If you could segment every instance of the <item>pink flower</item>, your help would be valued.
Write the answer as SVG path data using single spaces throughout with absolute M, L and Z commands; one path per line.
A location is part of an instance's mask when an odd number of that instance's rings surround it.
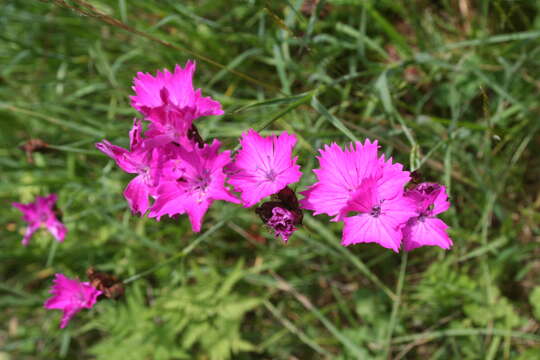
M 158 71 L 155 77 L 149 74 L 139 72 L 134 80 L 134 86 L 135 96 L 131 96 L 132 106 L 145 115 L 146 119 L 151 122 L 147 134 L 147 147 L 153 147 L 165 145 L 171 141 L 190 150 L 197 141 L 189 137 L 193 127 L 193 121 L 202 116 L 221 115 L 223 111 L 219 102 L 213 100 L 209 97 L 202 97 L 200 89 L 194 90 L 192 81 L 196 66 L 194 62 L 188 61 L 183 69 L 177 64 L 174 73 L 170 73 L 166 68 L 163 72 Z
M 219 153 L 220 142 L 215 139 L 211 145 L 205 145 L 202 149 L 197 147 L 190 151 L 178 146 L 177 158 L 169 160 L 163 171 L 169 175 L 163 178 L 156 192 L 156 200 L 148 216 L 159 218 L 164 215 L 174 216 L 174 215 L 187 213 L 192 225 L 192 230 L 198 233 L 201 229 L 203 216 L 211 205 L 214 200 L 222 200 L 236 203 L 240 202 L 225 187 L 225 175 L 222 168 L 231 162 L 229 150 Z
M 383 187 L 380 182 L 380 178 L 369 178 L 364 181 L 343 210 L 343 214 L 351 211 L 357 214 L 345 218 L 344 224 L 342 245 L 346 246 L 359 243 L 376 243 L 384 247 L 392 250 L 398 252 L 401 245 L 402 236 L 401 229 L 404 225 L 414 214 L 414 204 L 408 199 L 404 197 L 399 193 L 389 198 L 383 198 L 384 194 Z
M 49 231 L 59 242 L 63 242 L 68 229 L 60 222 L 55 214 L 54 210 L 57 199 L 57 194 L 52 194 L 45 197 L 37 196 L 36 201 L 32 203 L 25 204 L 17 203 L 12 203 L 13 206 L 20 210 L 23 214 L 23 220 L 28 223 L 27 229 L 22 241 L 23 246 L 28 245 L 30 239 L 36 230 L 37 230 L 41 227 L 46 227 Z
M 137 176 L 131 180 L 124 191 L 124 195 L 132 211 L 131 212 L 144 214 L 150 206 L 148 197 L 153 193 L 153 189 L 158 185 L 159 181 L 160 169 L 163 150 L 158 148 L 150 148 L 145 145 L 146 140 L 141 137 L 142 125 L 140 120 L 135 119 L 132 130 L 130 132 L 130 150 L 113 145 L 106 140 L 96 144 L 96 147 L 105 154 L 112 158 L 122 170 L 128 173 L 137 174 Z
M 208 97 L 202 97 L 200 89 L 194 90 L 192 80 L 196 67 L 194 62 L 188 61 L 183 69 L 177 64 L 174 73 L 170 73 L 166 68 L 163 72 L 158 71 L 156 76 L 139 72 L 134 80 L 133 89 L 136 95 L 131 97 L 132 101 L 132 106 L 144 114 L 151 123 L 147 136 L 151 139 L 149 145 L 156 146 L 164 145 L 168 142 L 175 142 L 191 150 L 193 143 L 187 133 L 192 127 L 193 121 L 202 116 L 217 115 L 223 114 L 221 104 Z
M 341 220 L 340 212 L 346 206 L 352 195 L 360 186 L 362 182 L 365 178 L 373 177 L 380 167 L 377 155 L 378 146 L 376 141 L 372 143 L 367 139 L 364 144 L 357 142 L 344 150 L 336 144 L 326 145 L 320 151 L 321 155 L 317 157 L 321 168 L 313 170 L 318 180 L 315 184 L 302 193 L 306 197 L 299 202 L 303 208 L 314 211 L 314 215 L 325 214 L 334 217 L 332 221 L 337 221 Z
M 98 296 L 103 293 L 91 286 L 89 282 L 80 282 L 80 281 L 68 278 L 62 274 L 56 274 L 55 277 L 54 284 L 50 292 L 53 296 L 44 303 L 44 307 L 47 309 L 58 309 L 63 311 L 63 315 L 61 321 L 60 328 L 66 327 L 70 319 L 83 308 L 92 308 L 96 301 Z
M 255 130 L 251 129 L 243 134 L 240 142 L 242 149 L 238 152 L 234 163 L 227 168 L 231 173 L 229 183 L 234 186 L 235 190 L 240 192 L 244 206 L 249 207 L 255 204 L 265 197 L 275 194 L 286 186 L 299 180 L 302 174 L 299 167 L 296 163 L 297 157 L 292 158 L 292 150 L 296 143 L 296 137 L 285 132 L 278 136 L 261 137 Z
M 446 232 L 448 226 L 441 220 L 435 216 L 447 210 L 450 205 L 444 186 L 433 183 L 422 183 L 405 193 L 405 197 L 414 201 L 416 208 L 416 215 L 409 220 L 403 230 L 403 236 L 404 250 L 409 251 L 422 246 L 438 246 L 447 250 L 454 244 Z
M 333 221 L 339 221 L 344 220 L 344 227 L 342 245 L 347 246 L 351 244 L 373 242 L 398 252 L 402 238 L 401 229 L 410 217 L 415 215 L 413 202 L 409 199 L 403 197 L 403 188 L 410 178 L 409 173 L 402 170 L 402 164 L 392 163 L 392 159 L 385 160 L 384 156 L 378 157 L 377 150 L 377 143 L 366 140 L 364 144 L 357 142 L 344 150 L 335 144 L 324 147 L 319 158 L 320 168 L 315 170 L 318 181 L 303 193 L 306 197 L 300 202 L 305 209 L 314 210 L 315 215 L 322 213 L 334 216 Z
M 139 72 L 134 80 L 134 86 L 132 87 L 136 95 L 131 97 L 133 107 L 146 115 L 150 109 L 159 107 L 163 105 L 171 105 L 184 112 L 190 109 L 195 119 L 201 116 L 218 115 L 222 115 L 223 111 L 220 103 L 208 97 L 202 97 L 200 89 L 194 90 L 192 81 L 196 66 L 195 62 L 188 60 L 184 68 L 176 65 L 174 73 L 170 73 L 166 68 L 163 72 L 158 71 L 155 77 L 150 74 Z

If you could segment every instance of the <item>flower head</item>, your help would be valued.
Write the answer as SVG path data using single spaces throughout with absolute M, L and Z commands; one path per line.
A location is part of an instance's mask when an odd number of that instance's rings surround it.
M 340 220 L 340 214 L 342 209 L 346 206 L 352 195 L 360 186 L 365 178 L 373 177 L 379 166 L 377 155 L 378 146 L 376 141 L 372 143 L 367 139 L 364 144 L 357 142 L 351 145 L 344 150 L 336 144 L 325 145 L 324 149 L 320 149 L 320 154 L 317 158 L 321 168 L 313 170 L 318 180 L 315 184 L 302 193 L 306 197 L 299 202 L 303 208 L 314 211 L 314 215 L 323 214 L 334 216 L 333 220 L 336 221 Z
M 409 251 L 422 246 L 438 246 L 444 249 L 448 249 L 454 244 L 446 232 L 448 226 L 441 220 L 435 216 L 447 210 L 450 205 L 445 187 L 441 185 L 433 183 L 422 183 L 405 193 L 405 197 L 413 201 L 415 205 L 415 216 L 410 218 L 403 229 L 403 243 L 405 251 Z
M 159 218 L 164 215 L 174 216 L 174 215 L 187 213 L 192 225 L 192 230 L 199 233 L 204 215 L 214 200 L 222 200 L 236 203 L 240 202 L 229 191 L 225 186 L 225 176 L 223 169 L 230 161 L 230 151 L 219 152 L 220 143 L 217 139 L 210 145 L 206 145 L 202 148 L 195 147 L 191 152 L 179 146 L 176 158 L 170 160 L 164 166 L 164 171 L 169 175 L 163 178 L 156 192 L 156 199 L 149 216 Z
M 195 119 L 201 116 L 218 115 L 222 115 L 223 111 L 220 103 L 208 97 L 202 97 L 201 89 L 194 90 L 193 85 L 193 76 L 196 69 L 196 64 L 192 61 L 187 61 L 184 68 L 177 64 L 173 73 L 166 69 L 157 72 L 156 76 L 146 73 L 139 72 L 134 80 L 133 90 L 135 91 L 135 95 L 131 97 L 133 107 L 146 115 L 150 109 L 159 107 L 163 105 L 171 105 L 182 111 L 190 110 Z
M 151 145 L 156 146 L 162 145 L 168 142 L 175 142 L 191 150 L 193 143 L 188 136 L 188 132 L 192 127 L 193 121 L 202 116 L 217 115 L 224 114 L 220 103 L 208 97 L 202 97 L 200 89 L 194 90 L 192 81 L 196 66 L 194 62 L 188 61 L 184 68 L 176 65 L 174 73 L 170 73 L 166 68 L 163 72 L 158 71 L 156 76 L 139 72 L 134 80 L 134 86 L 135 96 L 132 96 L 132 106 L 143 114 L 151 123 L 147 136 L 151 139 Z
M 56 274 L 53 287 L 50 292 L 53 296 L 46 301 L 44 305 L 45 309 L 58 309 L 63 311 L 63 315 L 61 321 L 60 328 L 66 327 L 70 319 L 83 308 L 92 308 L 96 301 L 98 296 L 103 293 L 91 286 L 89 282 L 81 282 L 77 280 L 68 278 L 62 274 Z
M 257 203 L 263 198 L 277 193 L 287 185 L 298 181 L 302 174 L 299 167 L 296 163 L 297 157 L 292 158 L 292 150 L 296 142 L 296 137 L 285 132 L 278 136 L 262 137 L 255 130 L 251 129 L 243 134 L 240 143 L 242 148 L 236 156 L 235 162 L 228 168 L 230 175 L 229 183 L 234 186 L 235 190 L 241 192 L 242 201 L 245 207 L 249 207 Z
M 137 176 L 131 180 L 124 191 L 124 195 L 132 211 L 131 212 L 144 214 L 149 208 L 149 196 L 153 194 L 154 188 L 158 185 L 164 149 L 156 147 L 150 147 L 146 145 L 147 139 L 142 139 L 142 127 L 141 120 L 135 119 L 130 135 L 130 151 L 114 145 L 106 140 L 96 144 L 96 148 L 113 159 L 122 170 L 128 173 L 137 174 Z
M 57 199 L 57 194 L 52 194 L 44 197 L 37 196 L 36 201 L 32 203 L 25 204 L 19 203 L 12 203 L 13 206 L 20 210 L 23 214 L 23 220 L 28 223 L 27 229 L 22 241 L 23 246 L 28 245 L 31 237 L 40 227 L 46 227 L 59 243 L 63 241 L 67 232 L 67 229 L 63 223 L 59 221 L 55 213 L 55 206 Z
M 386 160 L 384 156 L 378 157 L 377 150 L 377 143 L 366 140 L 364 144 L 357 142 L 344 150 L 335 144 L 324 147 L 319 158 L 320 168 L 315 170 L 318 181 L 302 194 L 306 196 L 300 203 L 307 209 L 314 210 L 316 214 L 325 213 L 333 217 L 334 221 L 344 221 L 344 225 L 342 245 L 346 246 L 358 243 L 374 242 L 384 247 L 398 251 L 402 240 L 401 228 L 408 219 L 415 214 L 413 202 L 403 197 L 403 188 L 410 178 L 409 173 L 403 170 L 402 164 L 393 163 L 391 159 Z

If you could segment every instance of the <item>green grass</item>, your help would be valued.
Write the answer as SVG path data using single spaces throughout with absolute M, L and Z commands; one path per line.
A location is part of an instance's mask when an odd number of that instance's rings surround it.
M 540 6 L 535 0 L 427 1 L 326 1 L 312 15 L 301 12 L 302 1 L 175 1 L 79 0 L 29 1 L 4 0 L 0 5 L 0 197 L 5 205 L 0 218 L 0 359 L 256 359 L 540 359 L 540 181 Z M 272 237 L 252 210 L 217 202 L 206 216 L 201 234 L 192 234 L 186 217 L 158 221 L 132 216 L 121 193 L 130 178 L 93 147 L 102 138 L 124 147 L 135 112 L 129 105 L 132 79 L 137 71 L 154 72 L 190 60 L 197 60 L 196 85 L 223 104 L 226 114 L 199 121 L 202 137 L 220 139 L 226 148 L 235 149 L 239 135 L 248 128 L 294 132 L 300 140 L 296 150 L 304 175 L 297 189 L 313 183 L 317 151 L 325 143 L 377 138 L 385 152 L 426 178 L 447 185 L 453 206 L 444 216 L 455 246 L 447 252 L 437 248 L 420 248 L 403 257 L 375 245 L 339 246 L 342 225 L 306 214 L 304 224 L 286 246 Z M 54 272 L 82 278 L 89 265 L 129 280 L 124 300 L 99 302 L 94 309 L 77 314 L 66 330 L 58 330 L 60 313 L 43 309 Z M 24 224 L 10 202 L 23 202 L 56 191 L 70 235 L 58 246 L 46 232 L 40 232 L 26 249 L 20 245 Z M 32 154 L 32 163 L 18 147 L 33 137 L 51 144 L 50 152 Z

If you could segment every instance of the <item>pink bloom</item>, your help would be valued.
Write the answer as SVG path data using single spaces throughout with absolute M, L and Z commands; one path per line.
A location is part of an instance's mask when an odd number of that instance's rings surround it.
M 174 142 L 181 145 L 191 151 L 195 141 L 189 137 L 189 133 L 193 126 L 193 121 L 202 116 L 217 115 L 222 115 L 223 111 L 220 103 L 208 97 L 202 97 L 200 89 L 194 90 L 192 81 L 196 66 L 194 62 L 188 61 L 183 69 L 177 64 L 174 73 L 170 73 L 166 68 L 163 72 L 158 71 L 155 77 L 149 74 L 139 72 L 134 80 L 134 86 L 135 96 L 131 97 L 133 107 L 140 111 L 151 123 L 147 133 L 149 147 L 161 146 L 170 142 Z
M 344 150 L 336 144 L 325 145 L 324 149 L 319 150 L 321 155 L 317 157 L 321 168 L 313 170 L 318 180 L 315 184 L 302 193 L 306 197 L 299 202 L 303 208 L 314 211 L 314 215 L 323 214 L 334 216 L 333 220 L 337 221 L 341 220 L 340 212 L 346 206 L 352 195 L 360 186 L 364 179 L 374 176 L 374 173 L 378 171 L 378 165 L 377 152 L 378 146 L 376 141 L 372 143 L 367 139 L 364 144 L 357 142 Z
M 343 237 L 342 245 L 346 246 L 358 243 L 369 243 L 373 242 L 398 253 L 401 244 L 402 236 L 401 229 L 411 216 L 414 216 L 414 204 L 408 199 L 399 194 L 389 198 L 383 198 L 384 194 L 384 187 L 379 184 L 376 178 L 369 178 L 364 181 L 343 210 L 344 214 L 351 211 L 358 214 L 345 218 L 344 222 Z
M 441 220 L 435 216 L 447 210 L 450 205 L 444 186 L 433 183 L 422 183 L 405 193 L 405 197 L 411 199 L 416 204 L 416 212 L 415 216 L 411 218 L 403 229 L 403 236 L 404 250 L 409 251 L 422 246 L 438 246 L 447 250 L 454 244 L 446 232 L 448 226 Z
M 296 137 L 285 132 L 278 136 L 261 137 L 255 130 L 251 129 L 243 134 L 240 143 L 242 148 L 236 156 L 235 162 L 228 169 L 231 173 L 229 183 L 234 186 L 235 190 L 240 192 L 244 206 L 249 207 L 257 203 L 263 198 L 277 193 L 287 185 L 298 181 L 302 174 L 299 167 L 296 163 L 297 157 L 292 158 L 292 150 L 296 143 Z
M 53 296 L 46 301 L 44 305 L 45 309 L 58 309 L 63 311 L 63 315 L 61 321 L 60 328 L 66 327 L 70 319 L 83 308 L 92 308 L 96 301 L 98 296 L 103 293 L 91 286 L 89 282 L 80 282 L 80 281 L 68 278 L 62 274 L 56 274 L 55 277 L 54 284 L 50 292 Z
M 130 133 L 130 150 L 113 145 L 106 140 L 96 144 L 96 147 L 105 154 L 112 158 L 122 170 L 128 173 L 137 174 L 137 176 L 131 180 L 124 191 L 124 195 L 131 209 L 135 213 L 139 213 L 143 214 L 149 209 L 149 197 L 159 182 L 159 178 L 162 154 L 162 150 L 158 148 L 148 148 L 145 143 L 147 140 L 142 138 L 142 125 L 140 120 L 135 119 L 133 127 Z
M 17 203 L 12 203 L 13 206 L 20 210 L 23 214 L 23 220 L 28 223 L 27 229 L 22 241 L 23 246 L 27 246 L 33 233 L 41 227 L 46 227 L 49 231 L 59 242 L 63 242 L 68 229 L 60 222 L 55 214 L 54 210 L 57 199 L 57 194 L 51 194 L 51 195 L 44 197 L 37 196 L 36 201 L 32 203 L 25 204 Z
M 219 153 L 220 142 L 215 139 L 211 145 L 205 145 L 202 149 L 197 147 L 190 151 L 178 146 L 177 159 L 170 159 L 164 167 L 169 176 L 163 178 L 156 192 L 156 200 L 149 216 L 159 218 L 164 215 L 174 216 L 174 215 L 187 213 L 192 225 L 192 230 L 198 233 L 201 229 L 203 216 L 211 205 L 214 200 L 222 200 L 236 203 L 240 202 L 225 188 L 225 175 L 222 168 L 231 162 L 229 150 Z
M 176 65 L 174 73 L 170 73 L 166 68 L 163 72 L 158 71 L 155 77 L 150 74 L 139 72 L 134 80 L 134 86 L 132 87 L 136 95 L 131 97 L 133 107 L 146 115 L 149 109 L 156 108 L 166 104 L 172 105 L 182 111 L 186 111 L 186 109 L 191 109 L 195 118 L 202 116 L 217 115 L 222 115 L 223 111 L 220 103 L 208 97 L 202 97 L 200 89 L 194 90 L 193 85 L 193 76 L 196 69 L 196 64 L 192 61 L 188 61 L 184 68 Z
M 385 160 L 384 156 L 378 157 L 377 150 L 377 143 L 366 140 L 364 144 L 357 142 L 344 150 L 335 144 L 324 147 L 319 158 L 320 168 L 315 170 L 318 181 L 302 194 L 307 197 L 300 201 L 304 208 L 314 210 L 315 215 L 322 213 L 334 216 L 333 221 L 345 221 L 342 245 L 347 246 L 351 244 L 373 242 L 398 252 L 402 238 L 401 229 L 406 221 L 415 214 L 413 201 L 403 197 L 403 188 L 410 178 L 409 173 L 402 170 L 402 164 L 392 163 L 392 159 Z M 352 212 L 352 216 L 347 216 Z

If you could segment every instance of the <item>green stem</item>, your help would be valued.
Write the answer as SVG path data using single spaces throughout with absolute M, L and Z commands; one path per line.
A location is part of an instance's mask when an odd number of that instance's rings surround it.
M 224 225 L 226 220 L 222 220 L 214 225 L 189 245 L 182 250 L 163 262 L 156 265 L 144 271 L 134 275 L 130 277 L 123 281 L 124 284 L 128 284 L 145 276 L 150 274 L 166 265 L 167 265 L 187 255 L 199 244 L 209 236 L 220 228 Z
M 384 358 L 388 359 L 391 353 L 392 339 L 393 332 L 395 328 L 396 323 L 399 312 L 399 308 L 401 304 L 401 298 L 404 282 L 407 263 L 407 257 L 408 253 L 402 250 L 402 256 L 399 276 L 398 281 L 396 288 L 396 296 L 394 300 L 391 316 L 388 327 L 385 354 Z

